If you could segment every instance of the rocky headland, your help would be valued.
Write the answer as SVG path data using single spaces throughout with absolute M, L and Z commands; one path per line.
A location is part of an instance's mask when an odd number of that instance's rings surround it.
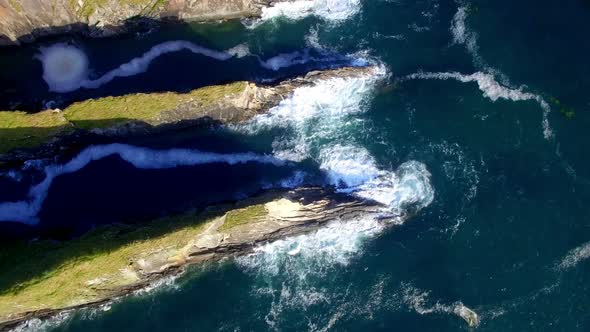
M 310 72 L 303 76 L 265 85 L 248 82 L 239 82 L 223 85 L 205 87 L 186 93 L 168 93 L 136 94 L 87 100 L 73 104 L 64 109 L 51 109 L 36 113 L 27 113 L 15 111 L 0 111 L 0 162 L 7 166 L 18 164 L 28 160 L 54 157 L 67 152 L 73 148 L 79 148 L 105 138 L 121 140 L 126 137 L 151 134 L 200 125 L 213 125 L 242 122 L 268 110 L 290 95 L 296 88 L 313 85 L 321 80 L 333 78 L 348 78 L 371 74 L 376 68 L 370 67 L 348 67 Z
M 9 330 L 32 318 L 47 318 L 65 310 L 79 309 L 99 305 L 148 286 L 163 277 L 181 275 L 188 265 L 218 260 L 250 253 L 258 246 L 281 238 L 313 231 L 329 222 L 345 223 L 353 219 L 378 213 L 381 208 L 377 203 L 337 193 L 329 189 L 310 187 L 286 191 L 273 191 L 230 205 L 208 207 L 203 211 L 168 217 L 137 225 L 114 225 L 101 227 L 79 238 L 60 243 L 39 241 L 15 245 L 4 251 L 0 273 L 0 330 Z

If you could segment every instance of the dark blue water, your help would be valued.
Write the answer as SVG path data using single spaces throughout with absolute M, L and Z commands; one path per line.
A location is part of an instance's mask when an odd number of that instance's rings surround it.
M 221 51 L 242 43 L 263 59 L 309 47 L 365 59 L 387 68 L 387 76 L 360 84 L 344 83 L 316 93 L 309 91 L 291 108 L 300 119 L 310 111 L 302 99 L 317 99 L 323 111 L 300 123 L 270 119 L 270 123 L 185 134 L 141 143 L 157 149 L 180 147 L 227 153 L 250 151 L 286 158 L 289 152 L 303 158 L 284 168 L 253 163 L 240 166 L 201 165 L 163 170 L 138 170 L 115 156 L 90 164 L 79 172 L 56 178 L 40 213 L 40 223 L 91 224 L 105 220 L 141 219 L 201 203 L 247 194 L 291 176 L 294 170 L 305 171 L 314 183 L 330 182 L 330 175 L 349 180 L 350 176 L 326 165 L 350 160 L 391 173 L 410 160 L 423 164 L 429 172 L 434 198 L 430 203 L 422 191 L 397 183 L 405 192 L 419 196 L 412 204 L 429 203 L 401 225 L 368 230 L 369 220 L 269 246 L 256 255 L 193 269 L 185 276 L 150 293 L 116 301 L 109 309 L 76 313 L 46 328 L 53 331 L 157 331 L 344 330 L 454 331 L 471 329 L 455 312 L 463 304 L 479 314 L 479 331 L 585 331 L 589 330 L 590 235 L 588 205 L 590 195 L 589 98 L 590 4 L 586 1 L 418 1 L 350 1 L 351 15 L 337 20 L 324 12 L 292 20 L 278 18 L 248 29 L 238 22 L 224 24 L 162 29 L 145 35 L 93 41 L 75 40 L 87 54 L 96 77 L 164 41 L 184 39 Z M 185 52 L 165 55 L 154 61 L 146 73 L 113 81 L 93 91 L 81 90 L 66 94 L 50 93 L 41 78 L 41 64 L 31 59 L 38 45 L 0 55 L 4 62 L 20 61 L 22 65 L 9 68 L 16 93 L 0 100 L 6 105 L 34 96 L 31 109 L 52 99 L 66 104 L 76 99 L 135 91 L 184 90 L 216 82 L 238 79 L 271 79 L 327 65 L 316 61 L 275 71 L 262 68 L 254 55 L 222 62 Z M 5 178 L 1 184 L 3 200 L 24 199 L 29 185 L 40 180 L 29 170 L 19 184 Z M 349 145 L 356 149 L 337 155 L 327 153 Z M 286 251 L 299 247 L 300 254 L 291 256 Z M 560 109 L 576 113 L 568 118 Z

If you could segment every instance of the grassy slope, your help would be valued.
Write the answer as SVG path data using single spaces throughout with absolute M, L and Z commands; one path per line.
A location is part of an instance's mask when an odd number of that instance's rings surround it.
M 5 152 L 18 147 L 33 147 L 43 143 L 56 134 L 70 129 L 71 127 L 69 123 L 61 114 L 50 111 L 45 111 L 34 114 L 29 114 L 22 112 L 13 111 L 11 112 L 0 112 L 0 153 Z
M 0 246 L 0 321 L 8 318 L 11 313 L 22 312 L 50 308 L 60 308 L 99 299 L 108 295 L 108 291 L 96 289 L 88 285 L 88 281 L 100 279 L 108 281 L 100 283 L 100 287 L 115 287 L 133 284 L 137 280 L 122 272 L 134 258 L 163 249 L 180 249 L 201 233 L 216 216 L 211 214 L 203 215 L 190 214 L 164 218 L 140 225 L 114 225 L 101 227 L 79 238 L 61 243 L 46 241 L 37 241 L 28 243 L 6 244 Z M 225 223 L 220 227 L 219 231 L 227 231 L 236 226 L 259 221 L 267 212 L 264 205 L 253 205 L 248 207 L 232 210 L 226 213 Z
M 115 97 L 107 97 L 88 100 L 72 104 L 60 113 L 45 111 L 33 114 L 14 111 L 0 111 L 0 153 L 5 153 L 15 148 L 22 147 L 35 147 L 47 142 L 55 135 L 75 127 L 81 129 L 106 128 L 116 124 L 133 120 L 152 122 L 157 116 L 163 112 L 175 109 L 179 105 L 192 101 L 196 101 L 201 105 L 206 106 L 226 96 L 242 92 L 246 86 L 246 82 L 237 82 L 231 84 L 205 87 L 183 94 L 169 92 L 148 94 L 137 94 Z
M 10 313 L 36 310 L 44 308 L 59 308 L 95 300 L 107 294 L 88 286 L 87 282 L 100 278 L 108 279 L 107 286 L 112 287 L 135 283 L 136 279 L 126 276 L 120 271 L 127 267 L 131 259 L 143 253 L 148 253 L 164 248 L 184 246 L 201 231 L 208 219 L 201 219 L 194 215 L 187 215 L 178 217 L 162 219 L 138 228 L 131 226 L 112 226 L 100 228 L 80 238 L 62 244 L 46 241 L 40 241 L 27 244 L 19 244 L 3 250 L 0 259 L 0 319 L 6 318 Z

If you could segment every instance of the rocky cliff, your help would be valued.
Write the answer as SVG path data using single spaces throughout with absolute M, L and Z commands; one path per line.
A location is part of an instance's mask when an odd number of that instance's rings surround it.
M 201 21 L 248 17 L 254 17 L 260 15 L 262 8 L 270 5 L 271 0 L 0 0 L 0 45 L 8 45 L 31 41 L 40 36 L 78 31 L 94 37 L 107 36 L 127 31 L 130 27 L 129 23 L 135 22 L 140 18 L 158 21 L 167 20 L 197 20 Z

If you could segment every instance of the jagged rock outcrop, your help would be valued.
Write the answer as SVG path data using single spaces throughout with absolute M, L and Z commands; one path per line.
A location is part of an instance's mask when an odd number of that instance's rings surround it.
M 108 36 L 128 31 L 139 18 L 157 21 L 168 20 L 214 20 L 247 17 L 254 17 L 260 15 L 262 8 L 271 5 L 271 0 L 48 0 L 0 0 L 0 45 L 18 44 L 22 42 L 29 42 L 40 36 L 76 31 L 95 37 Z

